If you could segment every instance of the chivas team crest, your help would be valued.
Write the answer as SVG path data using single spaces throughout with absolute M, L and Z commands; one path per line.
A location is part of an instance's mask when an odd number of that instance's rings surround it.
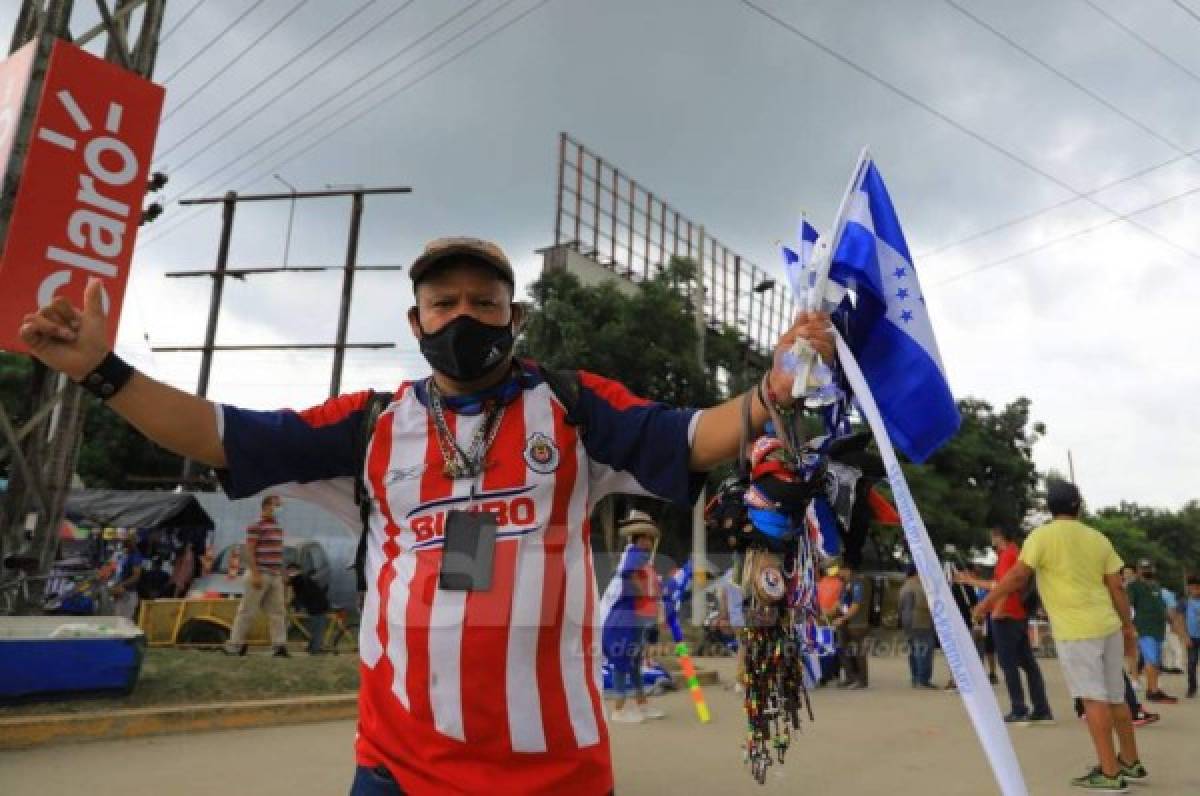
M 559 466 L 560 453 L 552 438 L 547 434 L 540 432 L 535 432 L 528 439 L 525 451 L 525 459 L 529 468 L 533 471 L 540 474 L 548 474 L 554 472 Z

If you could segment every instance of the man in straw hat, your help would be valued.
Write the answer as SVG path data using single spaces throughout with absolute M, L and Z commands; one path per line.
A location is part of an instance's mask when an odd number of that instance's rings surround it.
M 618 525 L 618 534 L 628 541 L 602 602 L 603 650 L 612 670 L 615 705 L 610 720 L 622 723 L 640 723 L 646 719 L 663 718 L 662 711 L 649 705 L 643 690 L 642 669 L 649 631 L 657 624 L 661 591 L 658 575 L 653 566 L 653 558 L 660 536 L 660 531 L 652 518 L 644 512 L 635 510 Z M 634 695 L 635 704 L 627 707 L 627 698 Z

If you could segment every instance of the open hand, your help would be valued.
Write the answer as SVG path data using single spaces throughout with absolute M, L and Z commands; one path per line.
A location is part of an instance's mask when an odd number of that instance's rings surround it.
M 20 336 L 30 350 L 31 354 L 51 369 L 64 373 L 75 381 L 80 381 L 102 361 L 110 349 L 108 339 L 106 315 L 103 308 L 103 294 L 101 281 L 92 277 L 85 290 L 83 310 L 76 308 L 66 299 L 59 296 L 36 312 L 25 316 L 19 329 Z

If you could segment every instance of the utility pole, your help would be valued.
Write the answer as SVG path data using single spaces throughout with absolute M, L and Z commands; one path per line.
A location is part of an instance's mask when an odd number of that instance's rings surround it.
M 707 501 L 703 487 L 693 509 L 693 571 L 691 620 L 694 627 L 702 626 L 706 609 L 705 591 L 706 581 L 706 530 L 704 518 L 704 508 Z M 698 242 L 693 303 L 695 316 L 698 367 L 702 378 L 706 371 L 705 348 L 707 328 L 705 313 L 704 263 L 705 227 L 701 224 L 698 228 Z
M 287 182 L 290 193 L 241 194 L 231 191 L 222 196 L 180 200 L 182 206 L 222 203 L 223 212 L 216 264 L 213 270 L 168 272 L 165 276 L 175 278 L 211 276 L 213 283 L 204 342 L 201 346 L 165 346 L 152 348 L 153 352 L 201 352 L 201 364 L 196 395 L 207 397 L 213 357 L 216 351 L 292 350 L 333 350 L 333 360 L 330 387 L 330 398 L 340 393 L 346 349 L 382 349 L 394 347 L 394 343 L 348 343 L 347 338 L 355 275 L 359 271 L 397 271 L 405 269 L 400 265 L 383 265 L 363 266 L 357 263 L 358 245 L 366 196 L 404 194 L 412 192 L 408 186 L 298 191 Z M 250 275 L 307 273 L 342 270 L 343 277 L 336 336 L 334 344 L 309 343 L 262 345 L 216 345 L 216 336 L 225 280 L 229 277 L 243 279 Z M 298 265 L 269 266 L 229 268 L 229 250 L 236 207 L 239 202 L 290 201 L 293 205 L 298 200 L 328 199 L 350 196 L 351 206 L 346 255 L 342 265 Z M 180 480 L 186 483 L 194 479 L 194 462 L 185 459 Z
M 20 429 L 0 410 L 0 463 L 12 457 L 8 490 L 0 507 L 0 554 L 5 570 L 20 569 L 31 573 L 47 571 L 55 551 L 55 544 L 79 450 L 85 407 L 81 390 L 61 374 L 52 373 L 34 360 Z M 62 39 L 81 47 L 101 35 L 107 36 L 103 59 L 148 80 L 153 72 L 166 0 L 95 0 L 102 22 L 81 34 L 70 30 L 74 0 L 22 0 L 10 44 L 10 54 L 33 42 L 32 66 L 23 103 L 15 124 L 12 149 L 0 196 L 0 249 L 6 241 L 34 132 L 34 124 L 55 43 Z M 33 601 L 39 601 L 41 586 L 36 580 L 31 588 Z M 135 12 L 140 9 L 137 32 L 132 30 Z

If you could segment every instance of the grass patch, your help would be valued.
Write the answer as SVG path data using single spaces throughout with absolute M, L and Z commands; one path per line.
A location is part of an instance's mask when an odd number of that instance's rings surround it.
M 340 694 L 357 691 L 359 682 L 358 657 L 355 652 L 332 655 L 312 656 L 293 650 L 291 659 L 276 659 L 266 649 L 252 650 L 246 657 L 229 657 L 217 650 L 154 648 L 147 651 L 135 689 L 130 696 L 104 696 L 40 700 L 0 706 L 0 718 L 36 714 L 92 712 L 121 709 L 289 697 Z

